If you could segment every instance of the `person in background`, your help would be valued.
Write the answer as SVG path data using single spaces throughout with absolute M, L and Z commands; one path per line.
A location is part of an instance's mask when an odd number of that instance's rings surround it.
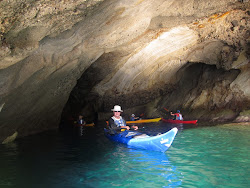
M 183 120 L 183 117 L 181 113 L 180 114 L 180 110 L 178 110 L 176 111 L 178 112 L 173 114 L 171 110 L 170 115 L 174 116 L 174 120 Z
M 83 115 L 80 114 L 78 117 L 77 122 L 75 123 L 78 123 L 74 125 L 77 125 L 74 127 L 78 129 L 76 129 L 79 136 L 83 136 L 83 135 L 85 131 L 85 126 L 83 126 L 87 124 L 86 123 L 83 118 Z
M 132 114 L 130 120 L 133 121 L 139 120 L 139 117 L 135 117 L 135 114 Z
M 85 125 L 86 123 L 83 118 L 83 115 L 80 114 L 78 117 L 77 124 L 81 125 Z
M 113 115 L 109 120 L 109 124 L 108 122 L 110 133 L 113 134 L 114 134 L 118 132 L 121 132 L 121 128 L 122 129 L 130 130 L 130 127 L 129 126 L 126 125 L 126 121 L 122 118 L 121 113 L 122 112 L 123 112 L 120 106 L 119 105 L 115 105 L 113 109 L 110 110 L 113 111 Z M 130 126 L 135 130 L 136 130 L 139 128 L 136 126 Z

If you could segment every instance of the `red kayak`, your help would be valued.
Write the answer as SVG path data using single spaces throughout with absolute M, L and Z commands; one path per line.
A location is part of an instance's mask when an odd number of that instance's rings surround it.
M 163 123 L 164 122 L 178 124 L 182 123 L 185 124 L 196 124 L 198 120 L 190 120 L 188 121 L 180 120 L 166 119 L 162 118 Z

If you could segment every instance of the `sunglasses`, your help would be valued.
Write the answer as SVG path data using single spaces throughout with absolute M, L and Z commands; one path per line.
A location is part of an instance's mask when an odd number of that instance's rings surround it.
M 113 111 L 116 112 L 121 112 L 119 111 Z

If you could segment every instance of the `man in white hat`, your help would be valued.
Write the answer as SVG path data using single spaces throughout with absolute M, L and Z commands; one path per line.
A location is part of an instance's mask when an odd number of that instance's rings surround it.
M 122 128 L 123 129 L 129 130 L 130 128 L 130 127 L 126 125 L 126 121 L 122 118 L 121 113 L 122 112 L 123 112 L 120 106 L 119 105 L 115 105 L 113 109 L 110 110 L 113 111 L 113 115 L 114 114 L 109 120 L 109 126 L 112 132 L 113 133 L 120 132 Z M 133 129 L 136 130 L 139 128 L 136 126 L 132 126 Z

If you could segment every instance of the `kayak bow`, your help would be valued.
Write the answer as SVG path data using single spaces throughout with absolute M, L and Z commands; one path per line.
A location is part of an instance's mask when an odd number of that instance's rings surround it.
M 178 128 L 174 128 L 169 131 L 163 134 L 155 136 L 150 136 L 139 133 L 135 131 L 124 131 L 118 134 L 113 135 L 109 134 L 107 129 L 104 129 L 105 133 L 105 136 L 109 139 L 113 141 L 125 144 L 134 148 L 144 149 L 149 150 L 165 152 L 171 145 L 178 131 Z

